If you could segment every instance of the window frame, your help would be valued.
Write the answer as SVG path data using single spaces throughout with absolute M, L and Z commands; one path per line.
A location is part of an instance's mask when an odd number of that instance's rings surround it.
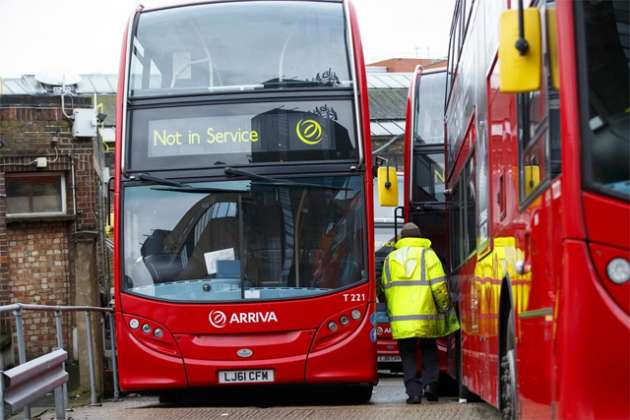
M 473 148 L 465 159 L 449 198 L 447 199 L 448 203 L 449 214 L 448 216 L 450 237 L 458 237 L 458 240 L 450 241 L 450 264 L 451 272 L 454 272 L 467 263 L 473 256 L 477 254 L 477 222 L 476 171 L 475 152 Z M 474 195 L 472 205 L 473 216 L 471 220 L 469 213 L 469 207 L 467 189 L 471 187 Z M 471 238 L 468 234 L 472 234 L 473 245 L 469 247 Z M 456 214 L 452 213 L 455 206 Z M 470 221 L 473 226 L 468 226 Z M 455 229 L 456 225 L 460 230 Z
M 119 274 L 120 288 L 121 293 L 140 298 L 145 300 L 173 304 L 188 304 L 197 305 L 220 304 L 249 304 L 253 303 L 260 304 L 278 302 L 297 301 L 316 298 L 328 297 L 369 283 L 370 279 L 369 273 L 370 261 L 367 240 L 360 245 L 364 266 L 365 277 L 358 281 L 325 292 L 320 294 L 262 299 L 248 299 L 205 301 L 193 300 L 176 300 L 142 294 L 125 287 L 125 281 L 127 265 L 125 260 L 127 241 L 120 241 L 121 269 Z M 126 181 L 121 188 L 121 209 L 127 208 L 125 203 L 128 199 L 125 192 L 130 188 L 143 186 L 143 183 L 136 181 Z M 363 225 L 367 227 L 371 223 L 367 217 L 366 186 L 362 182 L 358 191 L 362 196 L 361 202 L 364 207 L 362 213 Z M 235 180 L 232 178 L 223 176 L 217 178 L 205 176 L 193 179 L 195 183 L 214 182 L 228 182 Z M 362 175 L 343 172 L 327 172 L 323 176 L 334 177 L 351 177 Z M 289 177 L 298 182 L 303 178 L 309 178 L 317 174 L 303 172 L 298 175 Z M 125 230 L 126 218 L 122 214 L 119 229 L 122 234 Z
M 5 173 L 5 184 L 7 184 L 6 192 L 7 208 L 6 215 L 7 219 L 18 218 L 38 218 L 42 217 L 67 216 L 67 201 L 66 178 L 64 173 L 56 172 L 14 172 L 14 173 Z M 8 190 L 8 182 L 13 178 L 20 178 L 23 177 L 57 177 L 60 187 L 61 211 L 32 212 L 10 213 L 8 209 L 8 201 L 10 197 Z
M 583 2 L 576 2 L 573 6 L 573 11 L 575 19 L 575 30 L 576 56 L 575 60 L 578 80 L 577 86 L 578 100 L 578 108 L 582 117 L 580 123 L 581 179 L 581 183 L 583 190 L 593 192 L 620 201 L 624 203 L 628 203 L 628 195 L 622 193 L 606 187 L 601 183 L 597 182 L 593 179 L 592 160 L 592 145 L 594 140 L 594 134 L 589 124 L 588 118 L 586 118 L 590 113 L 589 109 L 590 105 L 588 71 L 587 42 L 587 32 L 585 26 L 586 15 Z
M 543 56 L 541 89 L 533 92 L 517 94 L 516 99 L 518 158 L 518 172 L 519 210 L 522 211 L 539 198 L 542 193 L 547 189 L 553 180 L 559 176 L 561 172 L 553 173 L 551 166 L 552 119 L 551 104 L 560 101 L 552 96 L 559 94 L 554 89 L 551 82 L 551 74 L 548 41 L 548 29 L 545 18 L 548 5 L 555 2 L 542 0 L 531 6 L 538 8 L 541 15 L 543 42 L 541 43 Z M 539 183 L 530 191 L 526 194 L 525 181 L 525 157 L 532 151 L 541 146 L 539 142 L 544 142 L 544 161 L 541 165 L 543 170 L 540 175 Z M 540 94 L 544 104 L 544 116 L 532 132 L 531 127 L 532 122 L 530 113 L 532 102 L 530 94 Z
M 256 3 L 260 0 L 223 0 L 215 3 L 196 3 L 158 7 L 148 9 L 135 14 L 130 33 L 130 47 L 127 58 L 129 62 L 127 72 L 128 81 L 125 94 L 128 100 L 157 99 L 164 99 L 205 95 L 217 96 L 242 93 L 242 89 L 219 89 L 215 92 L 208 92 L 204 90 L 186 91 L 174 93 L 134 94 L 134 84 L 132 60 L 136 57 L 135 52 L 139 45 L 143 50 L 147 47 L 143 46 L 138 37 L 138 31 L 141 19 L 143 15 L 159 12 L 170 9 L 187 9 L 197 7 L 206 7 L 214 4 L 245 3 Z M 287 87 L 269 88 L 261 90 L 254 90 L 250 92 L 269 92 L 274 93 L 307 91 L 316 94 L 328 91 L 336 91 L 355 90 L 358 80 L 353 68 L 354 64 L 352 38 L 346 8 L 341 0 L 299 0 L 304 3 L 323 3 L 338 4 L 341 8 L 341 15 L 343 26 L 346 65 L 350 82 L 349 86 L 332 87 L 327 86 L 315 87 Z M 147 56 L 142 52 L 143 60 L 136 58 L 143 68 L 146 64 L 145 60 L 149 59 L 149 68 L 154 62 L 152 58 Z M 140 84 L 150 83 L 150 72 L 143 72 Z M 276 2 L 297 3 L 291 0 L 264 0 L 271 3 Z
M 457 0 L 454 7 L 449 36 L 449 45 L 447 55 L 447 67 L 444 108 L 446 112 L 452 89 L 457 73 L 457 69 L 470 24 L 471 19 L 476 0 Z
M 416 168 L 417 158 L 425 158 L 430 155 L 441 154 L 444 156 L 444 143 L 436 143 L 434 144 L 429 144 L 415 145 L 413 149 L 413 158 L 412 167 Z M 418 200 L 419 190 L 424 189 L 416 184 L 416 175 L 418 171 L 414 170 L 411 178 L 411 204 L 414 206 L 430 203 L 445 203 L 446 197 L 441 200 L 436 199 L 435 188 L 436 183 L 433 184 L 434 190 L 432 195 L 434 199 L 432 200 Z M 443 168 L 442 179 L 442 184 L 446 190 L 445 176 L 446 168 Z M 445 192 L 441 193 L 445 196 Z
M 125 169 L 128 173 L 147 172 L 155 173 L 160 170 L 175 172 L 210 169 L 220 169 L 221 174 L 225 166 L 254 168 L 271 167 L 288 167 L 298 165 L 298 171 L 302 171 L 305 165 L 321 166 L 328 164 L 342 164 L 346 166 L 356 165 L 362 163 L 364 150 L 363 140 L 360 135 L 355 104 L 351 91 L 340 89 L 336 91 L 327 90 L 325 94 L 317 94 L 307 91 L 298 92 L 241 93 L 235 93 L 223 95 L 192 95 L 186 98 L 167 98 L 131 99 L 127 108 L 125 141 L 123 143 L 123 160 Z M 167 109 L 176 109 L 187 110 L 203 107 L 219 109 L 225 107 L 254 106 L 258 104 L 280 104 L 284 106 L 299 102 L 308 102 L 312 105 L 325 101 L 335 101 L 349 106 L 351 115 L 348 121 L 350 125 L 347 128 L 350 140 L 354 140 L 354 144 L 356 156 L 351 158 L 335 159 L 328 159 L 294 160 L 284 161 L 276 160 L 264 162 L 249 163 L 219 164 L 191 166 L 183 166 L 170 157 L 159 157 L 149 158 L 141 153 L 138 157 L 133 148 L 136 141 L 134 119 L 139 118 L 136 111 L 163 111 Z M 144 167 L 137 165 L 139 161 Z M 150 166 L 151 161 L 156 164 Z M 214 156 L 208 153 L 207 157 Z M 137 161 L 133 163 L 134 156 Z

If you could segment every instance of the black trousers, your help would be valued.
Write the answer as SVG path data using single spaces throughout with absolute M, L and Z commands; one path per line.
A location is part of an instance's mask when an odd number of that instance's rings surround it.
M 436 340 L 428 338 L 415 338 L 410 338 L 397 340 L 399 351 L 401 356 L 404 375 L 404 382 L 407 394 L 410 397 L 422 395 L 422 390 L 423 384 L 426 385 L 436 383 L 439 377 L 439 369 Z M 423 367 L 421 376 L 417 374 L 417 348 L 420 344 L 423 356 Z

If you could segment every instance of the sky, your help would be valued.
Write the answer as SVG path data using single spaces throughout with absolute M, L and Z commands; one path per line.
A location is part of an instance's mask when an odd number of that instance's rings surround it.
M 18 77 L 24 74 L 47 74 L 51 75 L 97 73 L 117 73 L 123 32 L 129 16 L 137 4 L 141 3 L 147 6 L 174 3 L 172 0 L 0 0 L 0 77 Z M 359 20 L 366 63 L 394 57 L 441 58 L 447 56 L 449 27 L 455 0 L 354 0 Z

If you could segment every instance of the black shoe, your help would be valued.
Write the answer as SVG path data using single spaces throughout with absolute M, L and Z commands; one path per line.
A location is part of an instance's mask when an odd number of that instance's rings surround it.
M 429 384 L 424 387 L 424 394 L 425 398 L 429 401 L 435 402 L 439 400 L 439 397 L 437 392 L 437 388 L 435 384 Z
M 418 396 L 415 396 L 407 398 L 406 403 L 409 404 L 421 404 L 422 400 L 421 396 L 420 395 L 416 395 Z

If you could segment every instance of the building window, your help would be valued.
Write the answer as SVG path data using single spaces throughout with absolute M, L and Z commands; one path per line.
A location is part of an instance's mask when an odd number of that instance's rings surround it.
M 42 216 L 66 215 L 66 199 L 65 178 L 63 174 L 39 173 L 26 173 L 24 174 L 6 174 L 7 208 L 7 216 Z

